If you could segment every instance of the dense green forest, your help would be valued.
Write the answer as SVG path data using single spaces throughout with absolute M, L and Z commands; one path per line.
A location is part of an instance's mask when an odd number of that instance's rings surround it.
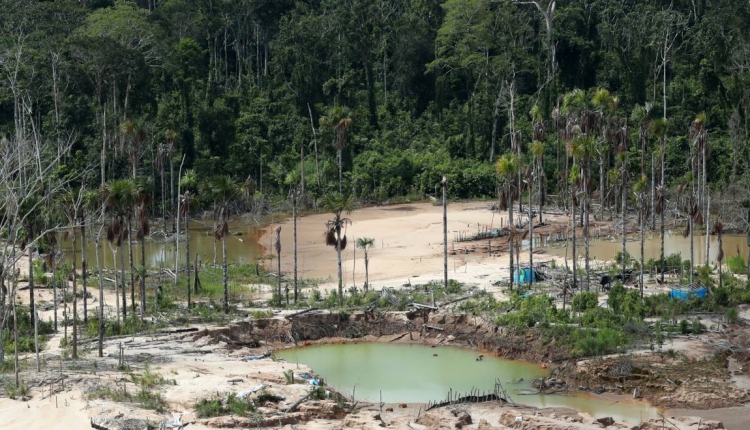
M 156 214 L 173 209 L 180 168 L 197 185 L 219 173 L 251 186 L 255 196 L 287 196 L 291 187 L 301 185 L 309 196 L 319 197 L 342 188 L 363 202 L 381 202 L 395 196 L 433 195 L 444 172 L 451 197 L 495 197 L 503 182 L 492 163 L 513 148 L 527 165 L 540 158 L 546 192 L 557 195 L 566 181 L 569 149 L 571 116 L 586 135 L 586 112 L 598 122 L 590 189 L 615 187 L 618 172 L 628 172 L 636 184 L 642 171 L 651 181 L 652 152 L 658 165 L 661 136 L 665 136 L 665 184 L 669 187 L 682 184 L 691 168 L 696 119 L 707 133 L 706 172 L 709 187 L 743 183 L 748 159 L 748 118 L 750 114 L 750 3 L 717 1 L 499 0 L 222 0 L 56 1 L 2 0 L 0 19 L 0 131 L 6 144 L 32 139 L 42 155 L 37 165 L 54 165 L 49 174 L 92 189 L 121 178 L 135 178 L 153 197 Z M 620 128 L 626 136 L 617 151 L 606 148 Z M 608 103 L 596 98 L 599 88 L 608 90 Z M 546 143 L 531 155 L 532 139 Z M 631 161 L 618 168 L 618 152 Z M 210 203 L 195 185 L 198 201 Z

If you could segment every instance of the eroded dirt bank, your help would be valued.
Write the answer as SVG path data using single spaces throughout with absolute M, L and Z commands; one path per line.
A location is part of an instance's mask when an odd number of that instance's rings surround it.
M 21 376 L 30 388 L 28 402 L 0 398 L 0 407 L 5 429 L 34 429 L 35 416 L 57 416 L 55 423 L 65 423 L 64 428 L 88 428 L 90 418 L 99 429 L 181 428 L 187 424 L 193 429 L 231 428 L 366 429 L 371 428 L 454 429 L 566 429 L 625 428 L 658 429 L 664 424 L 660 418 L 637 425 L 611 421 L 605 416 L 594 417 L 563 408 L 539 409 L 495 401 L 487 403 L 455 405 L 424 412 L 424 405 L 378 404 L 356 403 L 334 392 L 310 398 L 311 386 L 305 380 L 287 381 L 283 373 L 293 368 L 295 373 L 312 372 L 307 366 L 288 363 L 269 355 L 274 349 L 320 342 L 404 342 L 471 347 L 504 357 L 537 360 L 549 366 L 554 374 L 556 367 L 569 368 L 575 362 L 564 359 L 561 353 L 549 355 L 542 352 L 543 346 L 535 340 L 507 333 L 499 334 L 492 325 L 478 318 L 448 313 L 430 314 L 399 312 L 379 314 L 312 312 L 296 316 L 278 315 L 272 318 L 240 321 L 226 327 L 195 326 L 146 335 L 112 339 L 105 341 L 104 359 L 93 357 L 94 351 L 78 361 L 61 360 L 57 350 L 44 354 L 48 370 L 38 373 L 28 367 Z M 229 397 L 242 395 L 252 403 L 254 409 L 241 416 L 228 413 L 214 417 L 200 417 L 197 405 L 202 401 L 217 400 L 217 405 L 225 405 Z M 721 428 L 719 422 L 673 416 L 666 418 L 680 429 L 700 429 Z M 156 408 L 142 401 L 142 391 L 164 402 Z M 570 390 L 585 385 L 585 381 L 568 379 Z M 614 382 L 605 386 L 608 392 L 625 392 Z M 654 400 L 658 397 L 643 387 L 644 397 Z M 600 382 L 591 380 L 589 386 L 594 387 Z M 143 381 L 151 381 L 147 392 Z

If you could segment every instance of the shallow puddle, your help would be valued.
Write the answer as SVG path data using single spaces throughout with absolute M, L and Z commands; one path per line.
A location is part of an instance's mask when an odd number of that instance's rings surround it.
M 454 347 L 443 347 L 431 348 L 423 345 L 362 343 L 322 345 L 276 351 L 276 355 L 292 363 L 302 363 L 309 366 L 331 386 L 343 393 L 362 401 L 379 402 L 382 394 L 382 401 L 388 403 L 424 403 L 444 400 L 449 390 L 462 395 L 473 389 L 483 392 L 492 392 L 497 378 L 514 402 L 539 407 L 567 407 L 591 414 L 596 417 L 607 416 L 637 424 L 642 420 L 657 417 L 658 409 L 645 402 L 613 399 L 586 393 L 576 392 L 569 395 L 523 395 L 519 393 L 535 391 L 530 384 L 531 379 L 547 375 L 547 371 L 534 364 L 518 361 L 488 357 L 476 362 L 478 352 Z

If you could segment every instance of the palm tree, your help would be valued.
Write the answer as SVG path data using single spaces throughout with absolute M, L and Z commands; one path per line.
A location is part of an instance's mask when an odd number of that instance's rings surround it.
M 353 209 L 353 200 L 351 196 L 347 194 L 333 194 L 324 197 L 322 207 L 333 214 L 333 219 L 326 222 L 326 245 L 334 247 L 337 251 L 338 267 L 338 286 L 339 304 L 343 307 L 343 281 L 341 251 L 346 248 L 347 242 L 346 235 L 342 235 L 342 229 L 353 222 L 348 218 L 342 217 L 344 213 L 349 214 Z
M 127 179 L 121 179 L 110 183 L 105 190 L 105 199 L 106 205 L 112 210 L 110 223 L 107 230 L 107 238 L 110 243 L 115 243 L 120 255 L 120 261 L 121 267 L 123 316 L 127 318 L 127 307 L 125 277 L 125 269 L 124 254 L 122 248 L 122 242 L 127 239 L 131 250 L 130 254 L 131 274 L 131 294 L 133 310 L 135 310 L 135 293 L 132 253 L 132 243 L 130 239 L 131 222 L 133 209 L 133 205 L 137 202 L 139 191 L 137 186 L 133 180 Z
M 202 192 L 211 198 L 214 203 L 214 207 L 215 227 L 214 234 L 215 240 L 222 240 L 223 264 L 224 308 L 225 313 L 229 313 L 228 267 L 228 261 L 226 239 L 229 232 L 228 220 L 230 215 L 230 203 L 241 194 L 243 187 L 234 182 L 229 176 L 223 175 L 210 177 L 202 185 L 203 189 Z
M 600 184 L 599 188 L 600 200 L 600 219 L 604 218 L 606 186 L 605 182 L 606 176 L 604 172 L 608 167 L 610 146 L 615 146 L 618 134 L 618 127 L 616 113 L 619 103 L 619 98 L 611 94 L 608 90 L 600 88 L 596 90 L 592 98 L 591 103 L 596 110 L 594 115 L 597 119 L 598 124 L 601 135 L 600 140 L 601 144 L 597 149 L 599 156 L 600 172 Z
M 587 101 L 585 91 L 576 89 L 562 96 L 562 105 L 559 110 L 558 117 L 565 115 L 565 128 L 562 134 L 566 147 L 566 173 L 562 179 L 567 183 L 571 204 L 572 254 L 573 289 L 577 288 L 577 268 L 576 229 L 576 205 L 579 199 L 581 178 L 582 180 L 581 169 L 578 164 L 577 153 L 574 149 L 578 145 L 577 141 L 590 127 L 589 121 L 590 117 L 587 113 Z M 572 166 L 568 169 L 568 161 L 572 157 Z
M 590 284 L 589 231 L 589 207 L 591 168 L 591 160 L 597 149 L 596 140 L 579 132 L 578 136 L 569 141 L 568 146 L 568 151 L 570 155 L 574 160 L 574 167 L 577 160 L 580 164 L 580 176 L 576 178 L 576 174 L 575 169 L 571 169 L 572 179 L 582 179 L 582 190 L 583 200 L 582 204 L 583 212 L 583 229 L 585 245 L 585 256 L 586 288 L 588 291 Z M 575 245 L 574 247 L 574 259 L 575 257 Z
M 342 152 L 348 138 L 348 129 L 352 126 L 353 122 L 350 111 L 346 107 L 337 106 L 329 110 L 328 116 L 322 116 L 319 121 L 321 126 L 332 128 L 334 132 L 334 136 L 332 144 L 337 152 L 337 158 L 339 174 L 339 194 L 343 194 L 342 183 Z
M 507 153 L 497 160 L 495 167 L 496 171 L 504 181 L 505 189 L 499 193 L 499 206 L 500 210 L 507 210 L 509 222 L 509 241 L 510 249 L 509 260 L 510 282 L 510 292 L 513 288 L 514 254 L 514 250 L 513 241 L 514 237 L 513 214 L 513 196 L 514 194 L 513 185 L 515 177 L 519 169 L 519 162 L 517 156 L 512 153 Z
M 363 238 L 358 238 L 356 244 L 357 247 L 364 250 L 364 258 L 365 266 L 366 278 L 364 286 L 364 291 L 367 292 L 369 287 L 369 257 L 368 250 L 374 246 L 375 239 L 370 237 L 365 237 Z
M 640 177 L 646 176 L 645 165 L 645 159 L 647 142 L 648 130 L 650 126 L 649 117 L 652 107 L 652 103 L 646 103 L 643 105 L 636 105 L 633 109 L 630 116 L 630 120 L 633 126 L 638 128 L 638 133 L 637 146 L 641 154 L 640 167 Z M 654 209 L 652 206 L 652 212 Z

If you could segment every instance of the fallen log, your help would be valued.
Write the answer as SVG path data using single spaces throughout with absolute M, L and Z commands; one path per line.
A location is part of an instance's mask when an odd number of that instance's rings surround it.
M 466 300 L 472 297 L 470 296 L 463 296 L 465 297 L 458 298 L 441 304 L 437 307 L 444 307 L 451 304 Z
M 297 316 L 302 315 L 309 312 L 317 310 L 317 308 L 309 308 L 292 314 L 286 315 L 285 318 L 289 319 Z
M 406 306 L 409 307 L 413 307 L 417 309 L 427 309 L 435 311 L 439 310 L 438 309 L 438 308 L 433 306 L 416 303 L 410 303 Z
M 288 413 L 293 412 L 295 411 L 297 407 L 309 398 L 314 392 L 314 391 L 315 390 L 311 391 L 306 395 L 301 398 L 289 407 L 284 413 Z
M 428 325 L 424 325 L 425 328 L 440 331 L 444 331 L 444 328 L 433 326 Z
M 92 419 L 91 417 L 90 422 L 91 427 L 97 430 L 110 430 L 109 428 L 99 425 L 94 422 L 93 417 Z

